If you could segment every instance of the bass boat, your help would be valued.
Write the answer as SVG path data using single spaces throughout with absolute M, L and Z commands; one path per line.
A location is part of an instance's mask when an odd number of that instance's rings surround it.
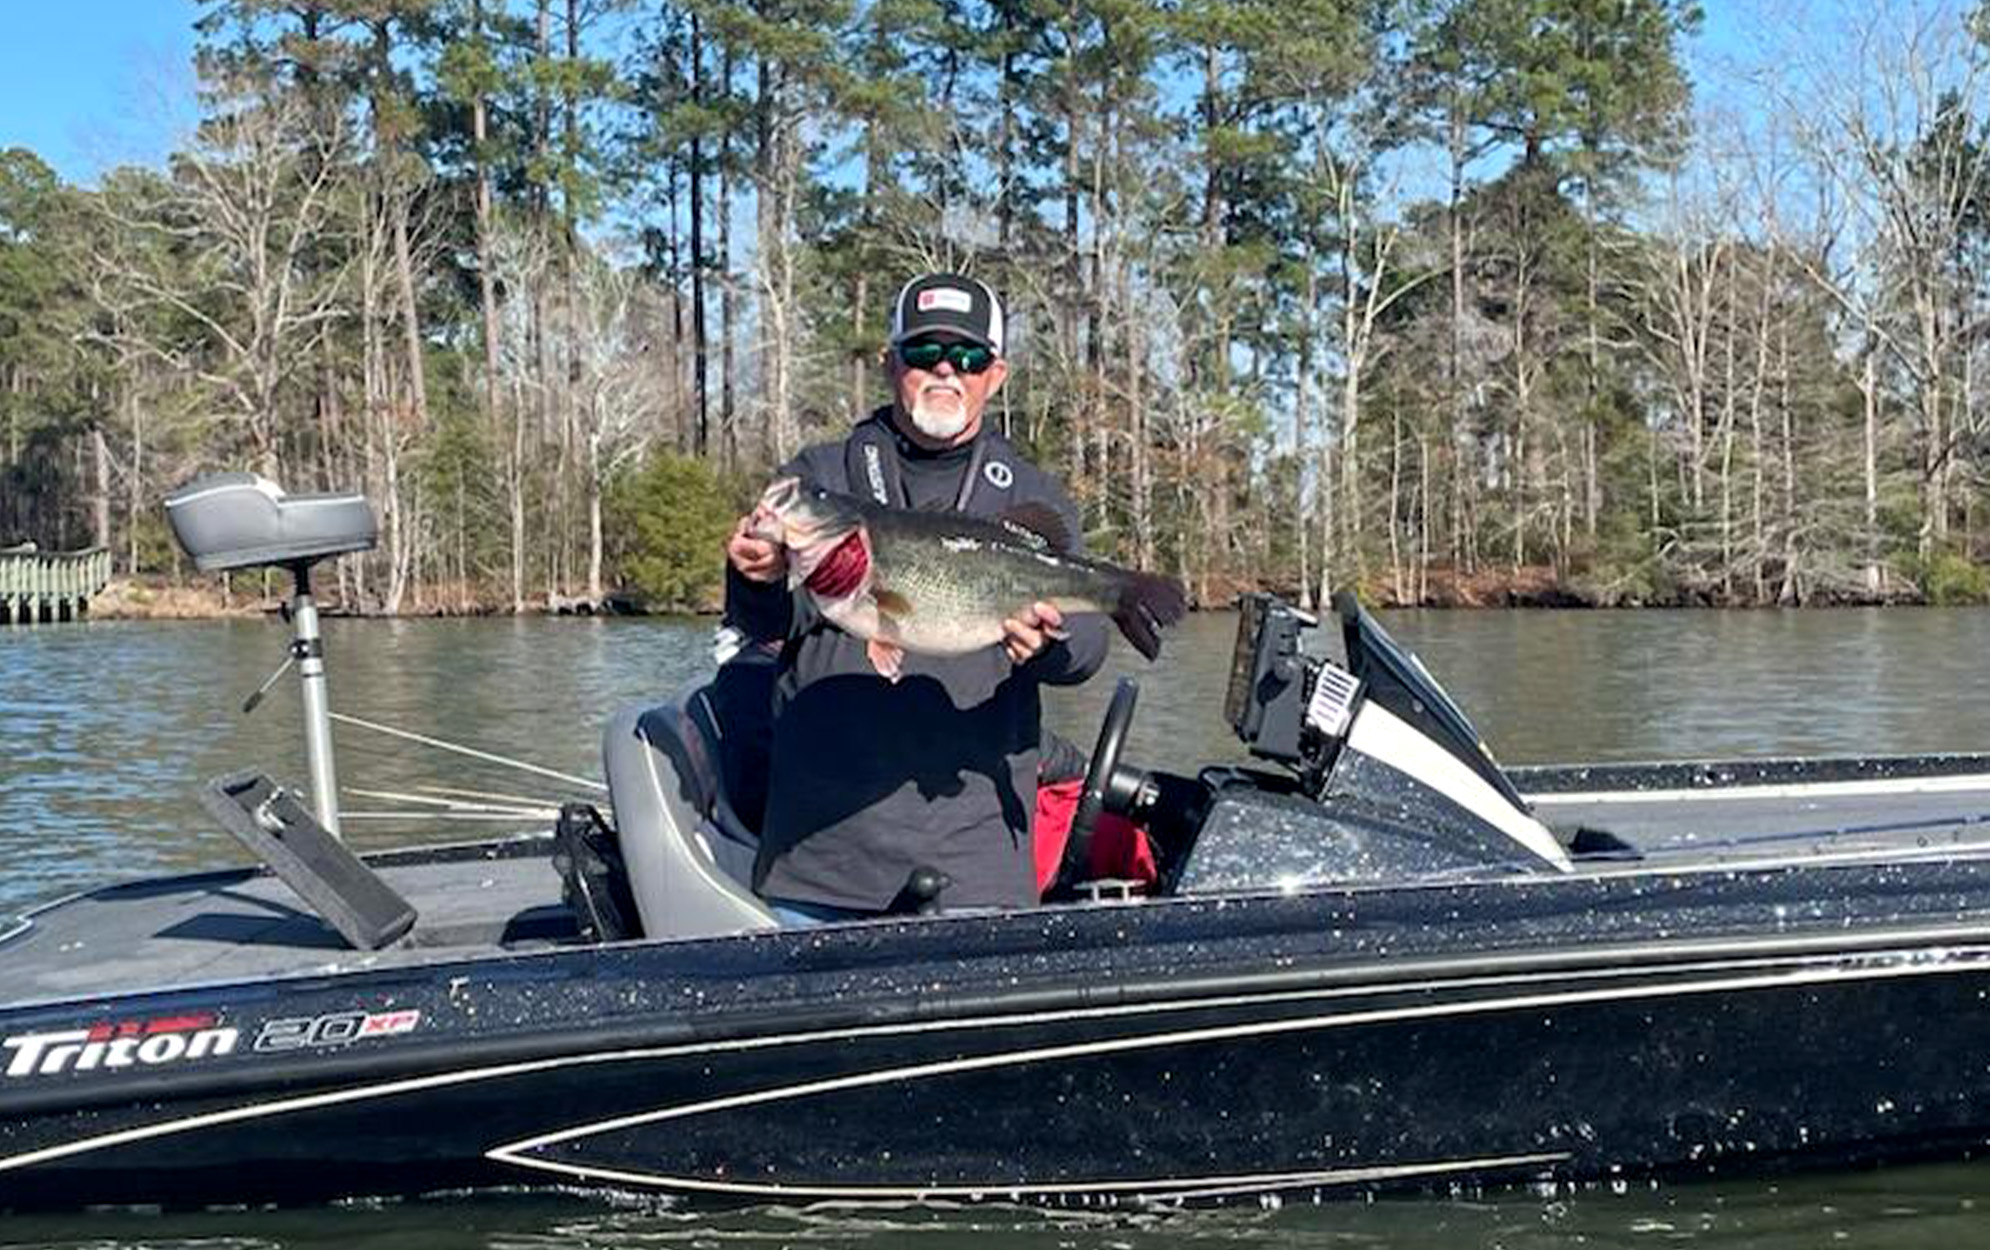
M 255 865 L 107 886 L 47 904 L 0 931 L 0 1209 L 302 1201 L 541 1183 L 729 1201 L 1203 1202 L 1269 1194 L 1587 1181 L 1963 1156 L 1990 1140 L 1990 758 L 1965 756 L 1502 769 L 1439 682 L 1348 595 L 1336 598 L 1340 656 L 1307 645 L 1312 618 L 1266 595 L 1243 602 L 1224 716 L 1263 766 L 1211 765 L 1188 777 L 1122 759 L 1137 688 L 1122 680 L 1096 742 L 1071 838 L 1080 847 L 1106 812 L 1145 828 L 1158 872 L 1150 883 L 1067 880 L 1038 908 L 957 915 L 909 882 L 904 915 L 782 930 L 750 888 L 765 662 L 734 661 L 685 697 L 606 718 L 606 807 L 568 807 L 555 828 L 473 844 L 356 856 L 342 843 L 312 566 L 374 541 L 372 510 L 359 495 L 296 496 L 242 474 L 202 479 L 167 500 L 174 531 L 203 569 L 278 566 L 296 578 L 291 614 L 310 730 L 308 791 L 245 770 L 207 783 L 204 805 L 256 855 Z

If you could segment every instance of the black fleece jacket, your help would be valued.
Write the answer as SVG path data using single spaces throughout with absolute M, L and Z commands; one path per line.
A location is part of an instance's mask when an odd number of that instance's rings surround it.
M 1041 731 L 1040 685 L 1081 683 L 1099 669 L 1107 651 L 1106 621 L 1093 614 L 1069 620 L 1069 636 L 1019 667 L 997 646 L 952 659 L 908 654 L 896 685 L 875 674 L 862 641 L 845 634 L 782 586 L 749 582 L 728 567 L 727 620 L 755 640 L 785 640 L 775 690 L 770 793 L 754 879 L 766 897 L 866 910 L 886 909 L 916 867 L 936 867 L 953 881 L 941 897 L 943 907 L 1022 906 L 1035 902 L 1031 832 Z M 1065 518 L 1070 533 L 1081 533 L 1075 507 L 1060 486 L 991 430 L 979 435 L 980 446 L 933 453 L 900 435 L 887 409 L 880 409 L 840 442 L 810 446 L 782 469 L 829 489 L 871 496 L 868 472 L 852 482 L 853 439 L 893 459 L 884 478 L 897 506 L 944 512 L 960 501 L 965 473 L 976 475 L 964 512 L 998 517 L 1021 503 L 1049 504 Z

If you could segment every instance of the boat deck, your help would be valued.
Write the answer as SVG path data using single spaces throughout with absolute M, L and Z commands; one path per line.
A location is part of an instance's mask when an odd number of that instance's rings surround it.
M 253 868 L 111 886 L 46 905 L 0 935 L 0 956 L 6 966 L 3 1006 L 93 999 L 157 988 L 260 980 L 365 968 L 406 967 L 509 951 L 539 950 L 577 937 L 545 835 L 476 846 L 389 853 L 369 861 L 420 917 L 409 937 L 380 952 L 354 951 L 275 875 Z M 1513 770 L 1513 778 L 1544 820 L 1569 840 L 1585 827 L 1615 836 L 1576 843 L 1578 872 L 1603 874 L 1727 870 L 1837 861 L 1990 857 L 1990 758 L 1952 757 L 1917 761 L 1772 762 L 1742 765 L 1667 765 Z
M 6 1005 L 107 996 L 160 986 L 231 982 L 364 968 L 416 965 L 498 948 L 531 950 L 576 935 L 572 915 L 561 900 L 561 882 L 548 853 L 547 839 L 509 844 L 498 854 L 449 853 L 414 862 L 375 861 L 380 876 L 414 906 L 419 916 L 411 937 L 377 952 L 354 951 L 275 875 L 251 868 L 111 886 L 46 905 L 0 936 L 0 954 L 7 961 Z
M 1849 760 L 1773 760 L 1710 764 L 1669 764 L 1511 770 L 1511 776 L 1544 821 L 1567 834 L 1581 827 L 1607 830 L 1651 858 L 1676 863 L 1695 859 L 1727 864 L 1771 858 L 1965 852 L 1990 846 L 1990 756 L 1956 756 Z

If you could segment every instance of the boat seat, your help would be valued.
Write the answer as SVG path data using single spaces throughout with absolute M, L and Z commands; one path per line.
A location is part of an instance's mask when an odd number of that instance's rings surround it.
M 680 702 L 625 709 L 611 720 L 604 738 L 604 762 L 621 854 L 646 938 L 712 936 L 776 927 L 775 917 L 750 888 L 759 839 L 729 801 L 721 765 L 722 726 L 707 688 L 699 688 Z
M 377 542 L 378 526 L 367 500 L 358 493 L 292 495 L 268 479 L 251 473 L 232 472 L 204 476 L 174 491 L 165 500 L 167 516 L 177 539 L 202 571 L 222 571 L 264 565 L 303 566 L 332 555 L 372 549 Z

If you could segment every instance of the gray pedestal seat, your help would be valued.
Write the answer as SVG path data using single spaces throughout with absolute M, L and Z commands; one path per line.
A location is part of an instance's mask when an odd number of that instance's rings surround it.
M 705 690 L 696 690 L 677 703 L 624 709 L 612 719 L 604 735 L 604 765 L 621 852 L 645 937 L 654 939 L 714 936 L 776 927 L 776 919 L 750 887 L 758 839 L 739 817 L 726 796 L 721 765 L 722 733 Z
M 290 566 L 305 565 L 330 556 L 374 548 L 379 528 L 367 499 L 356 493 L 290 495 L 269 479 L 251 473 L 233 472 L 203 476 L 168 495 L 164 504 L 175 536 L 202 571 L 222 571 L 262 565 Z

